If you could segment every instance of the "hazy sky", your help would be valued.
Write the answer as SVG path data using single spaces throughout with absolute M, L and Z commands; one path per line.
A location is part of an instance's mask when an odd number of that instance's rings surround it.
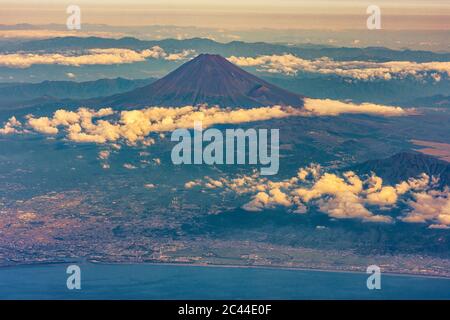
M 187 25 L 203 27 L 234 28 L 264 28 L 337 29 L 363 29 L 367 18 L 366 9 L 369 4 L 376 4 L 382 8 L 383 29 L 437 29 L 446 30 L 450 28 L 450 0 L 376 0 L 372 1 L 358 0 L 316 0 L 312 1 L 298 0 L 228 0 L 224 1 L 212 0 L 76 0 L 69 1 L 61 0 L 24 0 L 18 1 L 0 0 L 0 24 L 30 23 L 32 24 L 65 23 L 67 16 L 65 9 L 70 3 L 81 6 L 83 23 L 97 23 L 113 25 L 151 25 L 156 24 Z

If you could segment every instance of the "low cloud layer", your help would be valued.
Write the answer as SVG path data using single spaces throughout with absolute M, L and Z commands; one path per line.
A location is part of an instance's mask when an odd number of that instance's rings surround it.
M 29 114 L 22 122 L 13 117 L 8 120 L 0 130 L 0 134 L 12 134 L 27 133 L 31 131 L 51 135 L 55 135 L 63 132 L 67 139 L 76 142 L 86 142 L 103 144 L 123 141 L 132 145 L 139 142 L 151 144 L 152 140 L 147 137 L 152 133 L 166 132 L 181 128 L 193 128 L 194 121 L 201 121 L 204 128 L 218 124 L 235 124 L 299 116 L 335 116 L 346 113 L 361 114 L 369 114 L 379 116 L 403 116 L 411 113 L 402 108 L 370 104 L 363 104 L 359 105 L 330 100 L 306 99 L 304 108 L 299 108 L 276 106 L 247 109 L 227 109 L 216 106 L 212 107 L 202 106 L 168 107 L 152 107 L 134 110 L 117 112 L 110 108 L 95 110 L 87 108 L 80 108 L 75 111 L 61 109 L 56 111 L 51 117 L 35 117 Z
M 333 75 L 368 81 L 376 79 L 389 80 L 411 76 L 416 78 L 431 77 L 436 81 L 440 81 L 443 75 L 450 77 L 450 62 L 428 62 L 420 63 L 409 61 L 394 61 L 382 62 L 360 61 L 336 61 L 326 57 L 313 60 L 303 59 L 290 54 L 282 55 L 265 55 L 254 57 L 240 57 L 232 56 L 227 59 L 240 67 L 257 67 L 261 71 L 294 75 L 300 72 L 304 72 Z M 149 59 L 164 59 L 170 61 L 186 60 L 194 56 L 196 51 L 187 49 L 179 52 L 167 52 L 159 46 L 154 47 L 140 51 L 123 48 L 104 48 L 90 49 L 80 52 L 48 53 L 33 53 L 21 52 L 6 54 L 0 54 L 0 66 L 15 68 L 26 68 L 36 64 L 51 65 L 65 65 L 72 66 L 121 64 L 139 62 Z
M 185 50 L 181 52 L 172 53 L 168 53 L 158 46 L 152 48 L 140 51 L 121 48 L 91 49 L 87 50 L 80 54 L 68 53 L 64 54 L 58 53 L 26 53 L 0 54 L 0 66 L 15 68 L 27 68 L 33 65 L 63 65 L 72 66 L 95 65 L 106 65 L 131 63 L 144 61 L 149 58 L 158 59 L 163 59 L 171 61 L 182 60 L 186 59 L 194 54 L 194 50 Z
M 405 116 L 412 112 L 401 108 L 371 104 L 354 104 L 331 100 L 305 99 L 305 108 L 299 108 L 276 106 L 247 109 L 226 109 L 218 107 L 191 106 L 179 107 L 151 107 L 143 109 L 117 112 L 110 108 L 104 108 L 96 111 L 88 108 L 81 108 L 75 111 L 61 109 L 56 111 L 52 117 L 36 117 L 28 115 L 24 124 L 12 116 L 0 130 L 0 134 L 14 134 L 28 132 L 30 130 L 44 134 L 55 135 L 62 129 L 68 139 L 75 142 L 110 143 L 121 140 L 129 144 L 135 144 L 139 142 L 145 143 L 149 134 L 170 131 L 180 128 L 192 128 L 195 121 L 202 121 L 204 128 L 217 124 L 234 124 L 298 116 L 337 116 L 341 114 L 367 114 L 379 116 Z
M 297 214 L 306 214 L 310 208 L 315 208 L 335 219 L 357 219 L 369 222 L 392 223 L 395 218 L 387 214 L 390 209 L 396 208 L 401 204 L 407 204 L 408 208 L 399 218 L 402 222 L 413 223 L 427 223 L 429 228 L 450 228 L 450 191 L 446 189 L 442 191 L 435 190 L 438 181 L 438 177 L 430 177 L 424 174 L 392 186 L 385 185 L 382 179 L 374 174 L 366 177 L 361 177 L 350 171 L 341 174 L 325 173 L 318 164 L 312 164 L 308 167 L 299 169 L 296 176 L 280 181 L 273 181 L 261 176 L 256 171 L 250 175 L 241 175 L 234 178 L 228 178 L 224 177 L 215 179 L 208 177 L 198 180 L 190 181 L 185 184 L 185 189 L 198 188 L 220 190 L 224 192 L 249 197 L 251 200 L 242 206 L 245 211 L 256 212 L 280 207 Z
M 237 65 L 243 67 L 259 67 L 261 71 L 291 75 L 295 75 L 299 72 L 304 72 L 335 75 L 352 78 L 360 80 L 372 80 L 376 79 L 389 80 L 396 78 L 404 78 L 408 76 L 419 78 L 427 75 L 433 77 L 435 81 L 440 81 L 442 73 L 450 77 L 450 62 L 430 62 L 420 63 L 409 61 L 397 61 L 381 62 L 359 61 L 335 61 L 329 58 L 325 57 L 313 60 L 309 60 L 300 58 L 291 54 L 285 54 L 283 55 L 266 55 L 255 57 L 240 57 L 232 56 L 227 59 Z
M 241 109 L 233 110 L 216 107 L 199 107 L 188 106 L 179 108 L 154 107 L 136 110 L 116 112 L 109 108 L 101 109 L 97 111 L 85 108 L 81 108 L 76 111 L 70 111 L 62 109 L 56 111 L 52 117 L 39 117 L 27 116 L 25 127 L 39 133 L 54 135 L 63 132 L 66 138 L 74 142 L 111 143 L 118 141 L 123 141 L 128 144 L 133 145 L 139 142 L 145 144 L 151 144 L 153 139 L 149 138 L 149 134 L 171 131 L 181 128 L 193 128 L 194 121 L 201 121 L 204 128 L 217 124 L 233 124 L 288 117 L 296 114 L 298 110 L 291 108 L 283 108 L 279 106 L 248 109 Z M 20 132 L 20 127 L 10 119 L 3 129 L 5 134 Z

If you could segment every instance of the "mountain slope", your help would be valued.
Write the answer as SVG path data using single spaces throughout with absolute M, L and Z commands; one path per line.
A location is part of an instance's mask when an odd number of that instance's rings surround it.
M 81 82 L 67 81 L 46 81 L 39 83 L 17 83 L 0 87 L 0 98 L 2 102 L 19 101 L 26 101 L 47 96 L 56 98 L 77 99 L 87 99 L 95 97 L 108 96 L 115 94 L 132 90 L 149 84 L 156 79 L 129 80 L 122 78 L 114 79 L 101 79 L 94 81 Z
M 419 153 L 405 152 L 394 154 L 391 158 L 376 160 L 370 160 L 352 167 L 351 169 L 360 174 L 368 174 L 374 172 L 389 183 L 396 183 L 407 180 L 409 178 L 416 177 L 422 173 L 426 173 L 430 176 L 440 177 L 439 185 L 442 187 L 445 186 L 450 186 L 450 163 L 438 159 L 434 157 Z
M 447 96 L 440 94 L 438 95 L 437 95 L 426 97 L 417 98 L 413 100 L 408 102 L 409 106 L 416 107 L 427 107 L 442 108 L 446 108 L 450 107 L 450 96 Z
M 280 88 L 265 81 L 241 69 L 219 55 L 201 54 L 194 59 L 184 64 L 161 79 L 147 86 L 122 94 L 116 95 L 99 100 L 96 104 L 126 107 L 146 106 L 151 105 L 174 106 L 195 105 L 200 104 L 219 105 L 225 107 L 253 107 L 273 105 L 287 105 L 299 107 L 303 106 L 303 97 L 299 95 Z

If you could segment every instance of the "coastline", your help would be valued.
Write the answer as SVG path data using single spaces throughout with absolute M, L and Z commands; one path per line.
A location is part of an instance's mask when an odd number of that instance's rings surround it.
M 188 263 L 165 263 L 149 262 L 139 263 L 117 262 L 95 262 L 89 261 L 88 263 L 94 264 L 105 265 L 155 265 L 177 266 L 194 267 L 224 268 L 233 268 L 256 269 L 278 270 L 295 271 L 317 272 L 330 273 L 358 274 L 362 275 L 366 275 L 368 274 L 362 271 L 348 270 L 326 269 L 315 268 L 297 267 L 270 266 L 258 265 L 230 265 L 210 264 Z M 428 275 L 412 273 L 407 273 L 385 272 L 382 271 L 382 274 L 392 276 L 416 277 L 425 278 L 430 278 L 450 280 L 450 276 L 447 277 L 442 275 Z
M 135 265 L 148 266 L 165 266 L 174 267 L 172 266 L 187 267 L 224 268 L 232 268 L 277 270 L 310 272 L 331 273 L 351 274 L 368 275 L 364 271 L 346 270 L 316 268 L 298 267 L 254 265 L 229 265 L 196 263 L 174 262 L 116 262 L 93 260 L 74 260 L 72 261 L 38 262 L 36 263 L 20 263 L 12 265 L 0 265 L 0 270 L 14 268 L 24 268 L 42 266 L 77 264 L 83 265 L 84 264 L 112 266 L 116 265 L 118 266 L 122 265 L 127 266 Z M 387 272 L 382 270 L 382 275 L 393 276 L 423 278 L 450 280 L 450 276 L 440 275 L 429 275 L 417 273 L 413 273 Z

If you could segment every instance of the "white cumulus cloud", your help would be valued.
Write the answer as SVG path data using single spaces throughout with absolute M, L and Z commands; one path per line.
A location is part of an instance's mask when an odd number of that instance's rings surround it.
M 110 108 L 95 110 L 83 107 L 75 111 L 60 109 L 55 112 L 52 117 L 35 117 L 31 115 L 27 116 L 26 127 L 43 134 L 56 135 L 62 128 L 66 138 L 74 142 L 111 143 L 118 141 L 124 141 L 128 144 L 135 144 L 139 142 L 149 145 L 155 142 L 154 138 L 148 138 L 148 134 L 169 132 L 181 128 L 193 128 L 194 121 L 201 121 L 204 128 L 219 124 L 233 124 L 260 121 L 298 116 L 337 116 L 341 114 L 366 114 L 378 116 L 404 116 L 415 112 L 413 111 L 395 107 L 372 104 L 356 104 L 330 100 L 311 99 L 305 98 L 304 108 L 276 106 L 263 107 L 247 109 L 232 109 L 215 106 L 155 107 L 117 112 Z M 13 116 L 0 130 L 0 134 L 28 132 L 27 130 L 21 130 L 22 123 Z M 108 117 L 116 114 L 118 117 Z
M 136 51 L 131 49 L 121 48 L 99 48 L 89 49 L 81 53 L 68 52 L 64 54 L 60 53 L 30 53 L 22 52 L 7 54 L 0 54 L 0 66 L 15 68 L 27 68 L 33 65 L 64 65 L 71 66 L 94 65 L 101 65 L 124 64 L 144 61 L 149 58 L 158 59 L 164 59 L 172 61 L 186 59 L 195 52 L 192 50 L 185 50 L 179 53 L 168 53 L 158 46 L 140 51 Z
M 402 116 L 416 112 L 412 109 L 407 110 L 399 107 L 388 106 L 370 103 L 355 104 L 350 102 L 344 102 L 328 99 L 312 99 L 306 98 L 304 102 L 304 108 L 312 114 L 326 116 L 336 116 L 342 114 L 365 114 L 383 116 Z
M 394 217 L 386 214 L 387 209 L 397 208 L 400 203 L 406 203 L 409 209 L 397 218 L 407 223 L 429 223 L 429 228 L 436 228 L 445 229 L 450 227 L 450 193 L 448 189 L 441 191 L 435 189 L 438 177 L 430 177 L 424 173 L 392 186 L 384 185 L 383 179 L 375 174 L 367 177 L 361 177 L 350 171 L 341 174 L 325 172 L 319 165 L 312 164 L 307 167 L 299 169 L 296 176 L 280 181 L 272 181 L 265 177 L 261 177 L 257 171 L 247 175 L 239 175 L 233 178 L 222 177 L 218 178 L 207 177 L 185 183 L 185 189 L 198 188 L 221 190 L 243 196 L 250 196 L 250 200 L 242 205 L 243 209 L 252 212 L 257 212 L 278 207 L 284 208 L 293 213 L 304 214 L 308 212 L 308 207 L 315 207 L 320 211 L 335 219 L 357 219 L 368 222 L 389 223 L 394 222 Z
M 281 55 L 265 55 L 254 57 L 240 57 L 232 56 L 227 59 L 237 65 L 243 67 L 258 67 L 263 71 L 274 73 L 281 73 L 289 75 L 294 75 L 299 72 L 303 72 L 334 75 L 362 80 L 371 80 L 376 79 L 389 80 L 393 78 L 403 78 L 407 76 L 420 77 L 427 74 L 433 77 L 436 81 L 440 81 L 440 74 L 445 74 L 450 77 L 450 62 L 427 62 L 421 63 L 409 61 L 394 61 L 382 62 L 360 61 L 336 61 L 326 57 L 313 60 L 303 59 L 291 54 L 285 54 Z
M 7 134 L 21 133 L 23 131 L 19 128 L 21 128 L 22 124 L 21 122 L 17 120 L 15 116 L 14 116 L 10 118 L 9 119 L 4 125 L 3 128 L 0 128 L 0 134 L 6 135 Z

